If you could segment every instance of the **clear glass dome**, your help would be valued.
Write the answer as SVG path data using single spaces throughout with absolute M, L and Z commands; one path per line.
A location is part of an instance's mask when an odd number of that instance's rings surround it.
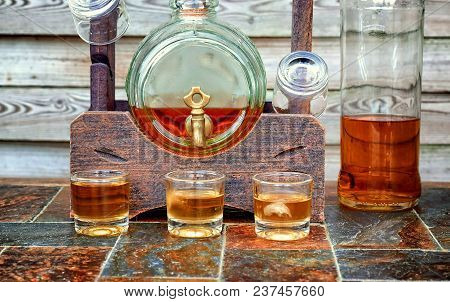
M 78 35 L 86 42 L 93 45 L 105 45 L 116 42 L 118 40 L 124 35 L 129 25 L 129 18 L 125 2 L 125 0 L 68 0 L 69 8 L 70 8 Z
M 143 131 L 153 142 L 167 150 L 180 155 L 192 157 L 201 157 L 212 156 L 237 144 L 252 130 L 262 112 L 265 100 L 266 86 L 266 76 L 260 55 L 250 40 L 238 30 L 216 21 L 214 9 L 217 5 L 217 1 L 173 0 L 170 5 L 174 10 L 172 21 L 152 31 L 140 45 L 131 64 L 126 85 L 130 107 L 137 122 Z

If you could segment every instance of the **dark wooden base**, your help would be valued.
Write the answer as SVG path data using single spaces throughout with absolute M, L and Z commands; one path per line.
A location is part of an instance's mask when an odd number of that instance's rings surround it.
M 278 115 L 264 114 L 248 137 L 237 146 L 224 153 L 209 158 L 199 159 L 180 157 L 169 153 L 156 146 L 139 130 L 129 112 L 87 112 L 78 117 L 71 125 L 71 172 L 94 169 L 122 169 L 129 173 L 132 186 L 131 201 L 131 216 L 166 205 L 163 175 L 170 171 L 188 169 L 199 169 L 220 171 L 227 175 L 226 194 L 226 204 L 232 207 L 253 212 L 252 187 L 251 178 L 256 172 L 273 171 L 297 171 L 311 174 L 314 179 L 314 188 L 312 222 L 324 222 L 324 199 L 325 131 L 317 119 L 309 115 Z

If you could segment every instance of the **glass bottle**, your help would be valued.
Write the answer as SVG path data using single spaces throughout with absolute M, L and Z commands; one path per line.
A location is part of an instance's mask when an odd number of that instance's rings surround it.
M 240 142 L 253 128 L 262 112 L 265 100 L 266 88 L 266 75 L 260 55 L 252 42 L 241 31 L 217 21 L 215 9 L 218 4 L 218 0 L 171 0 L 170 5 L 173 10 L 172 20 L 154 30 L 141 42 L 131 64 L 127 79 L 126 86 L 131 111 L 142 130 L 154 143 L 175 154 L 191 157 L 204 157 L 214 155 L 230 148 Z
M 341 124 L 341 168 L 338 184 L 339 199 L 342 204 L 357 209 L 389 211 L 406 209 L 416 205 L 421 193 L 421 185 L 419 171 L 419 148 L 421 93 L 421 82 L 423 55 L 423 26 L 424 0 L 342 0 L 341 5 L 341 107 L 342 111 Z

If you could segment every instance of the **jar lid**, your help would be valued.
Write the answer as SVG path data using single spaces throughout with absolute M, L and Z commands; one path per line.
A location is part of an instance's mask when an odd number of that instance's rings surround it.
M 97 18 L 106 15 L 116 8 L 120 0 L 69 0 L 69 6 L 71 10 L 72 14 L 81 19 L 89 20 L 93 18 Z
M 277 74 L 277 84 L 280 90 L 288 97 L 306 97 L 310 98 L 322 93 L 328 88 L 328 68 L 324 60 L 319 56 L 313 53 L 305 51 L 298 51 L 289 54 L 281 60 Z

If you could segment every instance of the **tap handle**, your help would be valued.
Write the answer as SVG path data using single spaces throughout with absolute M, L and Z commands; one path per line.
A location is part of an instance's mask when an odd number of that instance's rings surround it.
M 210 103 L 211 97 L 203 92 L 200 87 L 192 87 L 190 93 L 184 97 L 184 101 L 187 106 L 192 109 L 191 114 L 186 120 L 186 128 L 189 135 L 192 136 L 194 147 L 206 147 L 206 140 L 212 131 L 212 124 L 211 120 L 208 115 L 205 114 L 204 108 Z

